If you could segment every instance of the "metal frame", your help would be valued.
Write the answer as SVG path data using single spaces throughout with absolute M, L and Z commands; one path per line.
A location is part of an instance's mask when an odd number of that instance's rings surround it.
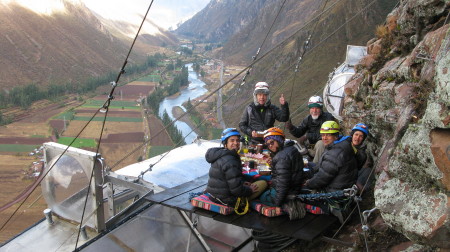
M 184 211 L 178 210 L 179 214 L 181 215 L 183 219 L 195 235 L 198 240 L 205 250 L 205 251 L 212 252 L 211 247 L 210 249 L 208 245 L 206 242 L 203 238 L 201 234 L 197 229 L 195 224 L 192 222 L 188 216 Z

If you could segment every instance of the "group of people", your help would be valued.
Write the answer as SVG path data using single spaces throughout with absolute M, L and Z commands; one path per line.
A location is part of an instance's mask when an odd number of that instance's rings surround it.
M 223 147 L 217 147 L 209 149 L 206 154 L 206 159 L 211 165 L 206 191 L 214 202 L 234 207 L 238 198 L 244 197 L 250 200 L 258 198 L 264 205 L 283 207 L 287 202 L 290 195 L 298 195 L 302 189 L 316 190 L 318 192 L 332 192 L 349 188 L 356 184 L 362 188 L 368 175 L 367 168 L 362 169 L 367 158 L 364 141 L 369 135 L 368 126 L 360 122 L 354 126 L 349 136 L 340 136 L 340 125 L 331 114 L 323 111 L 323 99 L 319 96 L 314 96 L 309 99 L 308 107 L 310 113 L 298 127 L 291 124 L 288 103 L 281 94 L 280 100 L 281 108 L 271 104 L 269 86 L 266 82 L 257 82 L 253 94 L 254 101 L 245 109 L 239 124 L 240 130 L 251 144 L 263 143 L 270 152 L 270 163 L 272 174 L 272 178 L 269 184 L 263 180 L 252 182 L 246 181 L 242 173 L 242 166 L 239 154 L 241 134 L 236 128 L 228 128 L 223 131 L 221 139 Z M 283 122 L 292 135 L 298 138 L 298 142 L 303 146 L 309 146 L 310 152 L 301 153 L 296 146 L 296 142 L 286 139 L 283 130 L 274 126 L 275 120 Z M 310 165 L 311 171 L 305 173 L 303 155 L 309 155 L 313 161 Z

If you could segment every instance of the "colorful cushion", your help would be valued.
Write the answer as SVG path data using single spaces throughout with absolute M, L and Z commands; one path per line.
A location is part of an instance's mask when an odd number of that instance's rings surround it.
M 269 217 L 273 217 L 282 215 L 286 214 L 280 207 L 268 206 L 263 204 L 259 201 L 257 200 L 253 200 L 255 201 L 251 201 L 251 207 L 258 212 L 263 215 Z
M 191 199 L 191 204 L 195 207 L 197 207 L 205 209 L 211 211 L 216 212 L 223 215 L 227 215 L 232 213 L 234 212 L 234 208 L 216 203 L 211 201 L 207 194 L 203 194 L 198 196 Z
M 314 214 L 326 214 L 320 207 L 308 204 L 305 204 L 305 208 L 307 212 Z

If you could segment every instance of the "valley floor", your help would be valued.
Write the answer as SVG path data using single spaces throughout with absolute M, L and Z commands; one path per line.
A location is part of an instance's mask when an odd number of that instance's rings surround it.
M 77 136 L 88 121 L 105 101 L 105 96 L 98 96 L 81 103 L 74 97 L 70 97 L 56 104 L 48 101 L 41 101 L 37 102 L 27 110 L 11 109 L 4 114 L 17 116 L 15 122 L 0 127 L 0 198 L 0 207 L 12 201 L 34 182 L 43 167 L 43 154 L 40 148 L 43 143 L 52 141 L 69 144 L 73 138 Z M 121 87 L 123 95 L 113 101 L 108 112 L 108 117 L 105 124 L 100 152 L 110 167 L 115 170 L 136 162 L 141 159 L 146 159 L 152 152 L 167 148 L 173 144 L 159 119 L 140 106 L 141 95 L 154 91 L 155 82 L 133 82 Z M 47 206 L 42 196 L 40 187 L 38 187 L 20 208 L 4 229 L 0 233 L 0 243 L 11 238 L 44 217 L 42 212 Z M 83 149 L 95 151 L 102 125 L 103 113 L 98 113 L 80 135 L 74 144 Z M 9 218 L 21 203 L 17 203 L 0 213 L 0 226 Z M 143 141 L 150 139 L 149 144 Z M 151 137 L 159 132 L 157 136 Z

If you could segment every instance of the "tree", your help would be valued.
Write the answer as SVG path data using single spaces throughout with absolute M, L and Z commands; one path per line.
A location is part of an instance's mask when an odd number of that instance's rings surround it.
M 194 65 L 194 71 L 198 73 L 199 73 L 200 69 L 200 65 L 198 63 L 194 63 L 193 67 Z
M 174 69 L 174 65 L 173 64 L 169 64 L 166 66 L 166 70 L 169 71 L 173 71 Z
M 179 68 L 183 66 L 184 66 L 184 64 L 180 58 L 177 58 L 176 63 L 176 67 Z

